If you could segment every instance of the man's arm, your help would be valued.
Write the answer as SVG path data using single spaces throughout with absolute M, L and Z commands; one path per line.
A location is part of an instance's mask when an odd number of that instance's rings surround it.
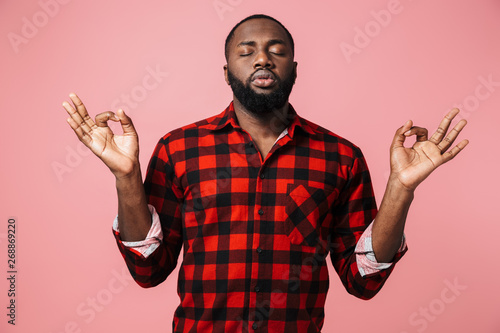
M 396 131 L 390 150 L 391 172 L 383 199 L 378 213 L 374 221 L 372 234 L 373 250 L 378 262 L 391 262 L 401 244 L 405 223 L 409 208 L 414 196 L 415 188 L 438 167 L 454 158 L 468 144 L 468 140 L 463 140 L 454 147 L 448 150 L 466 124 L 465 120 L 459 121 L 447 136 L 446 134 L 453 119 L 460 111 L 455 108 L 447 114 L 432 137 L 428 139 L 427 129 L 413 126 L 411 120 Z M 405 138 L 412 135 L 418 136 L 416 142 L 410 149 L 403 146 Z
M 144 239 L 148 233 L 151 225 L 151 216 L 147 204 L 142 179 L 139 160 L 138 136 L 131 120 L 121 109 L 115 114 L 109 111 L 98 114 L 95 118 L 95 123 L 90 117 L 83 103 L 76 94 L 71 93 L 70 98 L 73 103 L 63 102 L 63 106 L 70 116 L 67 121 L 81 142 L 85 144 L 95 155 L 99 157 L 110 170 L 116 178 L 116 184 L 118 199 L 119 228 L 122 240 L 135 241 Z M 107 124 L 109 120 L 122 123 L 123 135 L 119 136 L 113 133 Z
M 147 203 L 139 164 L 137 164 L 137 169 L 127 176 L 120 178 L 116 178 L 116 185 L 118 197 L 118 223 L 120 232 L 120 236 L 123 241 L 137 241 L 145 239 L 151 226 L 151 215 Z
M 371 224 L 376 216 L 377 208 L 368 167 L 360 149 L 356 147 L 348 148 L 339 146 L 339 154 L 344 155 L 342 159 L 347 161 L 349 156 L 353 159 L 345 172 L 346 176 L 345 184 L 336 201 L 332 207 L 333 215 L 330 244 L 331 261 L 347 292 L 359 298 L 367 300 L 373 298 L 381 289 L 394 269 L 395 265 L 407 251 L 407 246 L 398 252 L 390 265 L 370 262 L 368 254 L 372 252 L 372 244 L 365 244 L 367 239 L 371 240 Z M 400 237 L 400 245 L 402 240 Z
M 392 261 L 397 250 L 401 244 L 405 223 L 409 208 L 414 196 L 413 191 L 407 191 L 396 182 L 389 179 L 381 205 L 378 213 L 373 223 L 372 232 L 372 245 L 375 256 L 378 262 L 384 262 L 388 263 Z
M 143 187 L 138 156 L 138 137 L 131 120 L 121 109 L 116 115 L 112 112 L 105 112 L 97 115 L 94 122 L 89 116 L 84 105 L 74 93 L 70 97 L 74 106 L 64 101 L 63 106 L 69 114 L 68 123 L 82 142 L 109 167 L 116 179 L 116 184 L 118 195 L 118 230 L 113 227 L 113 233 L 120 251 L 134 280 L 142 287 L 152 287 L 164 281 L 176 266 L 179 253 L 182 245 L 181 220 L 178 201 L 172 191 L 170 180 L 173 176 L 173 169 L 166 155 L 163 143 L 158 143 L 148 168 L 145 184 Z M 152 232 L 158 239 L 158 244 L 142 252 L 126 245 L 130 242 L 145 240 L 145 244 L 153 240 L 146 240 L 152 225 L 152 219 L 157 222 Z M 123 130 L 123 136 L 114 135 L 107 125 L 108 120 L 121 122 Z M 157 223 L 161 223 L 161 232 L 157 232 Z M 148 207 L 149 201 L 155 209 L 150 211 Z M 164 239 L 159 239 L 162 234 Z

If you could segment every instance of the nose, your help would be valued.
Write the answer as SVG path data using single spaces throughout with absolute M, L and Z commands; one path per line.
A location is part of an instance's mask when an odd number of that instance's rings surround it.
M 271 58 L 270 58 L 268 53 L 264 50 L 262 50 L 258 52 L 257 53 L 254 60 L 254 68 L 258 68 L 260 67 L 267 68 L 272 67 L 273 64 Z

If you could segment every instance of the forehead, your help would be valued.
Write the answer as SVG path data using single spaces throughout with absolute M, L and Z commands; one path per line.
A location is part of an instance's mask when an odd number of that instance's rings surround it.
M 238 45 L 240 42 L 247 41 L 256 41 L 254 42 L 271 40 L 275 39 L 279 39 L 284 41 L 286 45 L 290 46 L 290 42 L 284 29 L 277 23 L 271 20 L 267 19 L 252 19 L 243 23 L 235 30 L 234 35 L 232 41 L 232 46 Z

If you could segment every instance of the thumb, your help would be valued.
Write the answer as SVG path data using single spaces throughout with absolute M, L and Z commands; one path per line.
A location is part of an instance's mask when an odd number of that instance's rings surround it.
M 136 134 L 136 132 L 133 124 L 131 118 L 126 115 L 123 109 L 119 109 L 117 113 L 117 115 L 121 124 L 123 131 L 124 135 L 127 134 Z
M 395 148 L 404 147 L 404 142 L 406 138 L 404 134 L 408 131 L 409 131 L 412 126 L 412 120 L 408 120 L 404 125 L 397 130 L 394 136 L 391 146 L 391 148 Z

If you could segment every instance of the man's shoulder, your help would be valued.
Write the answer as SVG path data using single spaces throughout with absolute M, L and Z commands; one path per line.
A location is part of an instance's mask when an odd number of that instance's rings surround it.
M 299 117 L 302 124 L 309 127 L 313 131 L 315 135 L 313 135 L 314 139 L 324 142 L 326 150 L 331 150 L 338 151 L 340 154 L 349 155 L 353 157 L 358 157 L 362 156 L 360 147 L 355 144 L 351 141 L 340 135 L 303 117 Z
M 160 141 L 164 143 L 171 143 L 177 140 L 184 140 L 188 138 L 202 137 L 211 134 L 213 130 L 217 127 L 221 120 L 224 115 L 225 111 L 220 113 L 188 124 L 177 128 L 170 131 L 161 137 Z

